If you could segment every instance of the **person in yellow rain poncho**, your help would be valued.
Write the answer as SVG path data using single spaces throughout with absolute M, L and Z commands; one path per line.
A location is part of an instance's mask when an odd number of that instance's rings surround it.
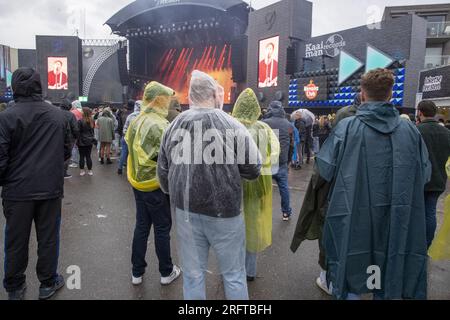
M 239 97 L 235 105 L 234 110 L 232 115 L 244 125 L 250 132 L 255 142 L 259 148 L 263 161 L 262 175 L 255 181 L 243 181 L 244 208 L 244 212 L 246 228 L 247 253 L 246 258 L 246 268 L 248 281 L 254 281 L 256 277 L 256 267 L 257 253 L 261 252 L 272 244 L 272 166 L 278 164 L 280 149 L 279 141 L 272 129 L 266 124 L 258 120 L 261 115 L 261 110 L 255 93 L 250 89 L 246 89 Z
M 450 194 L 445 198 L 444 221 L 443 225 L 435 239 L 429 251 L 429 254 L 432 259 L 436 261 L 443 260 L 450 260 Z M 450 157 L 446 166 L 447 174 L 450 178 Z
M 166 119 L 169 109 L 170 101 L 174 94 L 173 90 L 156 82 L 151 82 L 145 89 L 143 99 L 141 113 L 130 125 L 125 138 L 129 147 L 128 168 L 128 179 L 133 188 L 136 202 L 136 224 L 132 248 L 132 285 L 141 285 L 147 265 L 146 260 L 147 244 L 151 226 L 154 225 L 155 241 L 156 252 L 159 260 L 159 269 L 161 276 L 161 284 L 168 285 L 180 276 L 181 270 L 172 263 L 170 245 L 170 233 L 172 225 L 170 202 L 167 196 L 162 192 L 156 175 L 158 155 L 163 134 L 169 123 Z

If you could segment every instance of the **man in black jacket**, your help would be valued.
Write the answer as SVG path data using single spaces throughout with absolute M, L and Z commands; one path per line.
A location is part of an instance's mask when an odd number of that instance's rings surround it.
M 289 163 L 292 158 L 294 142 L 294 129 L 292 124 L 286 119 L 286 115 L 282 103 L 278 101 L 275 101 L 270 104 L 266 119 L 262 120 L 274 130 L 278 132 L 279 136 L 280 146 L 279 169 L 273 176 L 273 178 L 277 183 L 280 191 L 282 212 L 284 221 L 289 221 L 292 214 L 292 209 L 290 205 L 290 198 L 288 177 L 289 175 Z
M 59 240 L 64 179 L 64 162 L 71 153 L 66 148 L 68 133 L 62 112 L 43 101 L 40 77 L 33 69 L 21 68 L 14 72 L 12 79 L 12 86 L 15 102 L 14 108 L 8 109 L 0 114 L 0 186 L 2 186 L 3 212 L 6 218 L 5 237 L 4 287 L 9 294 L 9 298 L 14 300 L 23 299 L 26 286 L 25 272 L 28 264 L 28 251 L 31 228 L 34 219 L 38 242 L 38 252 L 37 275 L 41 285 L 39 292 L 39 299 L 48 299 L 64 286 L 64 279 L 57 273 L 59 246 Z
M 418 128 L 427 146 L 432 166 L 432 176 L 431 180 L 425 187 L 425 197 L 427 228 L 427 237 L 428 247 L 430 247 L 434 239 L 437 226 L 436 208 L 439 197 L 446 191 L 447 177 L 445 166 L 450 154 L 450 131 L 446 128 L 440 125 L 435 118 L 437 114 L 437 108 L 433 101 L 422 101 L 418 107 L 421 123 Z
M 72 107 L 70 100 L 66 99 L 61 102 L 61 110 L 62 110 L 66 125 L 69 136 L 69 142 L 70 150 L 72 150 L 77 139 L 79 135 L 79 130 L 77 120 L 74 114 L 70 111 Z M 65 161 L 65 166 L 64 179 L 68 179 L 73 177 L 68 173 L 69 163 L 70 165 L 70 159 Z

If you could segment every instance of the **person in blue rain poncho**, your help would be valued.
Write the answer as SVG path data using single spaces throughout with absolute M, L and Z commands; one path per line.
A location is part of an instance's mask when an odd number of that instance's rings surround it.
M 332 284 L 334 296 L 338 299 L 359 299 L 360 294 L 373 293 L 376 299 L 427 299 L 427 250 L 424 194 L 424 186 L 430 180 L 431 170 L 427 148 L 417 128 L 411 123 L 400 120 L 399 113 L 389 102 L 392 96 L 394 77 L 391 71 L 383 69 L 376 69 L 364 75 L 361 82 L 363 103 L 358 110 L 356 116 L 348 118 L 340 122 L 324 145 L 316 160 L 320 174 L 325 180 L 334 182 L 329 197 L 329 206 L 324 226 L 323 243 L 326 255 L 328 285 Z M 370 281 L 370 277 L 378 267 L 380 271 L 380 283 Z

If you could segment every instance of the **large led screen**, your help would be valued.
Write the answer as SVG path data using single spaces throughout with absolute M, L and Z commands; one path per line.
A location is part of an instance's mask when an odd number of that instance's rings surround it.
M 279 55 L 279 37 L 268 38 L 270 39 L 261 40 L 259 44 L 259 69 L 258 73 L 259 83 L 259 88 L 278 87 Z
M 156 75 L 157 80 L 175 90 L 180 103 L 185 105 L 189 104 L 188 94 L 190 77 L 193 70 L 200 70 L 208 74 L 218 81 L 219 84 L 224 87 L 225 92 L 224 103 L 231 104 L 231 91 L 233 83 L 232 78 L 231 49 L 231 45 L 212 45 L 204 48 L 187 48 L 177 49 L 173 48 L 165 51 L 158 64 Z
M 48 57 L 48 90 L 68 90 L 68 61 L 67 57 Z

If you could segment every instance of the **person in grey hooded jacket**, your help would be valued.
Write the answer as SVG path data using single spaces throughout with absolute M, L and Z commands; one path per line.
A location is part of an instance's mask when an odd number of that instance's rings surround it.
M 126 164 L 126 163 L 128 156 L 128 148 L 127 144 L 125 140 L 126 134 L 130 125 L 139 115 L 141 111 L 142 101 L 140 100 L 135 102 L 134 108 L 134 112 L 127 117 L 125 124 L 123 128 L 123 134 L 121 143 L 122 147 L 120 160 L 119 162 L 118 175 L 122 175 L 123 173 L 123 169 Z
M 288 182 L 289 166 L 290 159 L 292 159 L 294 143 L 294 127 L 286 118 L 286 114 L 281 102 L 275 101 L 270 104 L 268 112 L 265 119 L 263 121 L 271 127 L 279 136 L 280 145 L 281 149 L 279 162 L 279 166 L 278 170 L 274 170 L 273 178 L 278 184 L 282 201 L 281 206 L 282 208 L 283 220 L 288 221 L 292 214 L 292 209 L 290 205 L 290 198 Z
M 242 179 L 253 180 L 260 176 L 262 160 L 258 149 L 247 129 L 235 119 L 219 109 L 222 104 L 217 83 L 213 78 L 199 71 L 194 71 L 190 86 L 190 110 L 179 115 L 166 131 L 161 144 L 158 162 L 158 175 L 161 189 L 170 195 L 172 209 L 176 212 L 178 251 L 181 255 L 184 283 L 184 299 L 189 300 L 206 300 L 205 279 L 208 256 L 210 246 L 215 251 L 223 278 L 226 298 L 230 300 L 248 300 L 248 294 L 245 263 L 246 248 L 245 243 L 245 225 L 241 209 L 242 197 Z

